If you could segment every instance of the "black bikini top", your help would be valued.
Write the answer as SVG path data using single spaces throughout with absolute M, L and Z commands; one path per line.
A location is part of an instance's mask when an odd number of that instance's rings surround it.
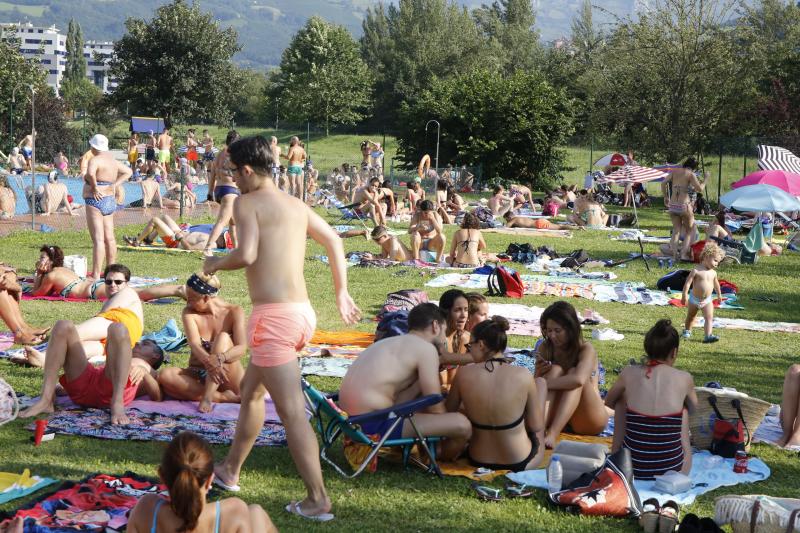
M 497 426 L 491 425 L 480 424 L 470 420 L 473 427 L 481 430 L 500 431 L 511 429 L 519 425 L 524 421 L 525 413 L 524 413 L 512 423 Z M 493 372 L 495 362 L 502 364 L 510 362 L 507 358 L 497 357 L 499 358 L 491 358 L 485 361 L 485 367 L 488 372 Z

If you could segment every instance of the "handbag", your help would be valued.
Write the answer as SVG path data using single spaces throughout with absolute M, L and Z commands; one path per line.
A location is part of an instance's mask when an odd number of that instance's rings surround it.
M 708 397 L 708 401 L 715 413 L 716 417 L 713 427 L 713 433 L 711 445 L 709 449 L 713 454 L 728 458 L 733 458 L 740 451 L 744 452 L 747 445 L 749 445 L 751 436 L 742 413 L 740 399 L 732 399 L 731 403 L 738 415 L 739 419 L 725 419 L 717 408 L 717 398 L 713 395 Z

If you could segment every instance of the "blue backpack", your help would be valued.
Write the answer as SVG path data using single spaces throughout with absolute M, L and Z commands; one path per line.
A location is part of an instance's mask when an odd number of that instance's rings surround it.
M 384 314 L 379 323 L 376 330 L 375 337 L 376 342 L 383 339 L 403 335 L 408 333 L 408 320 L 409 310 L 399 310 Z

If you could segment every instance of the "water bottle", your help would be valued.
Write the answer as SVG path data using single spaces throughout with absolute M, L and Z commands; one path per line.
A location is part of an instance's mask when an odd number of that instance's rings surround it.
M 562 466 L 558 455 L 553 455 L 547 470 L 548 491 L 552 494 L 558 492 L 562 489 L 562 479 L 563 475 Z

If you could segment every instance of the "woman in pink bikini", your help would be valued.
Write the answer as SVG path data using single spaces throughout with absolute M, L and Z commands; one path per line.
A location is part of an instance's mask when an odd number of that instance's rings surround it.
M 697 162 L 694 157 L 690 157 L 684 162 L 683 167 L 672 172 L 662 181 L 662 190 L 666 206 L 673 225 L 672 234 L 670 244 L 674 259 L 692 261 L 690 250 L 694 240 L 688 236 L 694 235 L 694 216 L 689 194 L 690 186 L 696 191 L 701 191 L 704 187 L 693 172 L 697 167 Z M 678 248 L 678 241 L 681 235 L 686 235 L 682 247 Z M 668 186 L 671 182 L 672 187 L 670 192 Z

